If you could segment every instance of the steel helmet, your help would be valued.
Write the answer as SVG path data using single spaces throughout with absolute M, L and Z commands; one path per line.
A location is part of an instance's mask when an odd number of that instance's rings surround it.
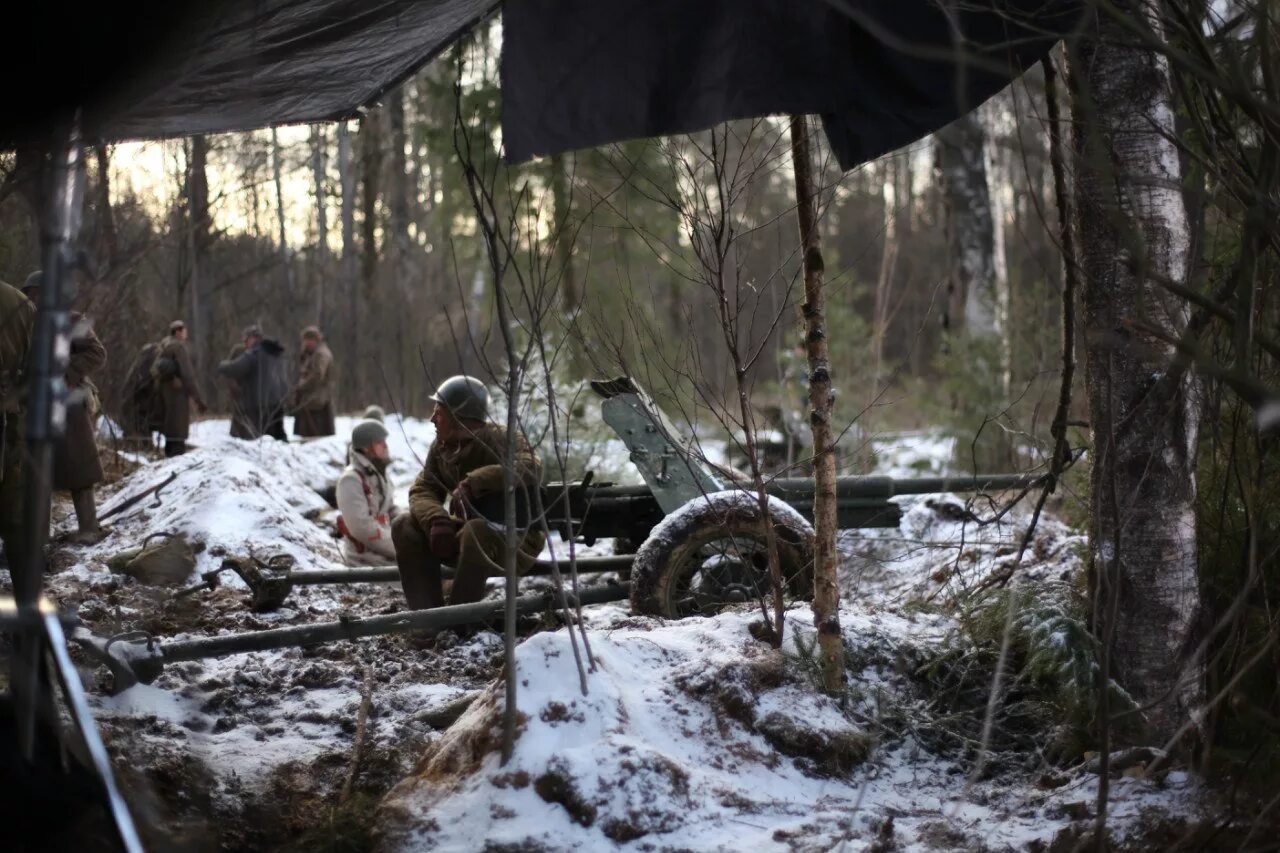
M 364 450 L 375 444 L 388 438 L 389 434 L 387 429 L 379 420 L 363 420 L 356 424 L 352 431 L 351 438 L 351 444 L 353 449 L 360 451 Z
M 383 408 L 377 405 L 371 405 L 366 408 L 361 419 L 370 420 L 375 420 L 381 422 L 385 422 L 386 414 Z
M 476 378 L 463 375 L 459 375 L 447 378 L 429 398 L 444 407 L 457 419 L 486 420 L 489 401 L 489 394 L 484 384 Z

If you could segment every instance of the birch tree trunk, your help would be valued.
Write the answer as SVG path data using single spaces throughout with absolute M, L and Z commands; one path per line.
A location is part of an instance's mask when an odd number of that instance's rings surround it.
M 360 362 L 358 347 L 360 324 L 359 280 L 357 266 L 358 249 L 355 239 L 355 221 L 356 183 L 352 160 L 352 147 L 348 122 L 342 121 L 337 126 L 338 146 L 338 167 L 341 196 L 340 223 L 342 245 L 341 268 L 341 289 L 347 309 L 345 342 L 348 367 L 338 375 L 345 378 L 343 383 L 347 390 L 346 399 L 349 404 L 358 406 L 361 402 L 357 397 L 356 380 Z
M 1012 442 L 1000 425 L 987 422 L 1005 408 L 1007 397 L 1004 390 L 1007 339 L 1000 310 L 1000 278 L 997 261 L 996 223 L 987 163 L 986 134 L 979 110 L 972 111 L 936 134 L 938 172 L 946 210 L 949 264 L 948 309 L 952 367 L 948 371 L 952 392 L 951 406 L 957 421 L 956 463 L 962 470 L 1002 470 L 1014 464 Z
M 1167 738 L 1202 702 L 1202 662 L 1191 658 L 1200 601 L 1196 569 L 1195 460 L 1198 429 L 1194 382 L 1189 372 L 1176 382 L 1160 381 L 1175 359 L 1174 349 L 1141 329 L 1147 325 L 1176 340 L 1188 321 L 1187 306 L 1154 283 L 1144 272 L 1185 283 L 1188 275 L 1189 229 L 1181 188 L 1168 63 L 1162 55 L 1135 47 L 1125 28 L 1102 15 L 1083 35 L 1072 57 L 1076 216 L 1084 281 L 1086 381 L 1093 434 L 1091 485 L 1092 598 L 1096 628 L 1103 643 L 1103 674 L 1111 671 L 1139 704 L 1152 706 L 1144 713 L 1145 738 Z M 1145 21 L 1159 37 L 1163 31 L 1152 5 L 1138 0 L 1120 3 L 1121 12 Z
M 992 133 L 985 133 L 983 146 L 992 224 L 992 288 L 994 296 L 995 329 L 999 339 L 1000 376 L 1002 397 L 1008 399 L 1012 384 L 1012 331 L 1010 311 L 1011 303 L 1008 263 L 1005 241 L 1006 204 L 1003 189 L 1008 184 L 1009 174 L 1006 157 L 1001 156 Z M 994 118 L 1001 102 L 997 97 L 979 112 Z M 997 127 L 996 121 L 988 121 L 988 127 Z
M 971 338 L 991 338 L 998 335 L 996 278 L 992 211 L 985 159 L 985 132 L 976 111 L 963 116 L 936 134 L 937 160 L 946 208 L 950 264 L 948 287 L 951 331 L 963 330 Z
M 312 163 L 316 209 L 317 241 L 313 267 L 313 286 L 315 290 L 315 323 L 324 330 L 325 324 L 325 311 L 326 283 L 329 261 L 327 202 L 327 139 L 322 125 L 313 125 L 311 131 Z
M 816 541 L 815 551 L 813 611 L 822 662 L 824 686 L 830 693 L 840 690 L 844 683 L 843 648 L 838 606 L 836 532 L 836 461 L 831 420 L 834 392 L 831 380 L 826 325 L 824 281 L 824 269 L 817 218 L 816 183 L 814 179 L 806 117 L 791 116 L 790 128 L 800 240 L 802 245 L 805 301 L 800 308 L 805 322 L 809 377 L 810 421 L 813 439 L 815 488 L 814 509 Z

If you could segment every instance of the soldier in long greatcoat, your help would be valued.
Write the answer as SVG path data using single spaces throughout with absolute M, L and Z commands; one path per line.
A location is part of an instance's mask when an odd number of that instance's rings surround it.
M 294 434 L 300 437 L 329 436 L 335 434 L 335 417 L 332 397 L 333 375 L 333 356 L 318 327 L 311 326 L 304 329 L 301 336 L 301 348 L 299 359 L 298 380 L 292 395 L 295 418 Z
M 25 471 L 26 368 L 32 341 L 36 308 L 17 288 L 0 281 L 0 538 L 10 567 L 21 566 L 25 557 L 23 519 Z
M 64 434 L 54 443 L 52 486 L 54 490 L 69 491 L 77 517 L 78 529 L 72 540 L 87 544 L 98 541 L 104 535 L 97 522 L 94 486 L 105 478 L 97 448 L 95 423 L 98 412 L 98 393 L 90 376 L 105 367 L 107 359 L 106 349 L 92 328 L 91 321 L 80 312 L 72 311 L 69 316 L 71 327 L 69 361 L 64 378 L 68 393 Z M 43 278 L 42 270 L 29 274 L 22 291 L 33 303 L 38 304 Z
M 190 409 L 193 402 L 201 414 L 208 410 L 197 383 L 187 346 L 188 331 L 183 321 L 175 320 L 170 324 L 169 335 L 161 341 L 151 372 L 160 387 L 163 404 L 163 419 L 161 431 L 165 437 L 165 457 L 171 457 L 184 454 L 190 429 Z

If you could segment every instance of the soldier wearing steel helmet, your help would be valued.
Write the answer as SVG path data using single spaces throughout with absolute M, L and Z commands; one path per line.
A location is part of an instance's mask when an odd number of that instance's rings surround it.
M 500 575 L 505 553 L 502 505 L 507 429 L 488 420 L 489 395 L 483 383 L 473 377 L 455 376 L 442 383 L 431 399 L 437 404 L 431 418 L 438 432 L 423 469 L 411 489 L 409 511 L 392 522 L 392 535 L 403 587 L 411 609 L 422 609 L 445 605 L 440 567 L 445 563 L 455 567 L 455 578 L 447 604 L 459 604 L 481 600 L 487 577 Z M 542 550 L 546 536 L 528 521 L 528 491 L 539 486 L 542 465 L 524 435 L 517 434 L 513 470 L 520 507 L 517 564 L 525 572 Z
M 387 442 L 388 431 L 380 421 L 369 419 L 358 422 L 352 431 L 349 463 L 338 480 L 336 491 L 336 502 L 339 513 L 338 527 L 342 537 L 341 549 L 347 564 L 384 565 L 395 561 L 396 553 L 392 538 L 392 520 L 400 514 L 394 504 L 393 488 L 387 475 L 390 453 Z

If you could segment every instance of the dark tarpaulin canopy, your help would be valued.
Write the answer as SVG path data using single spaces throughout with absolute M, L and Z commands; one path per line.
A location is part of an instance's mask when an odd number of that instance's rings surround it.
M 730 119 L 772 114 L 821 113 L 833 149 L 846 169 L 918 138 L 977 106 L 1047 51 L 1074 22 L 1077 0 L 638 0 L 506 0 L 502 70 L 504 145 L 511 160 L 633 138 L 696 131 Z M 33 39 L 20 40 L 0 57 L 12 98 L 0 120 L 0 145 L 8 147 L 37 139 L 57 111 L 78 104 L 86 139 L 107 141 L 220 132 L 346 118 L 410 75 L 497 7 L 497 0 L 204 0 L 200 3 L 136 0 L 127 4 L 90 4 L 73 13 L 57 3 L 39 7 Z M 61 78 L 33 74 L 51 67 L 70 72 Z
M 507 156 L 513 160 L 625 139 L 696 131 L 726 120 L 785 113 L 821 114 L 832 149 L 845 169 L 911 142 L 965 114 L 999 91 L 1079 23 L 1080 5 L 1076 0 L 705 0 L 508 0 L 504 7 L 503 84 L 503 130 Z
M 37 7 L 29 41 L 18 39 L 0 55 L 0 65 L 13 98 L 0 118 L 0 146 L 36 141 L 54 116 L 70 107 L 83 107 L 82 128 L 86 139 L 112 141 L 246 130 L 277 125 L 336 120 L 349 117 L 429 61 L 497 7 L 497 0 L 137 0 L 125 3 L 86 3 L 75 9 L 56 2 Z M 56 78 L 42 73 L 57 68 Z

